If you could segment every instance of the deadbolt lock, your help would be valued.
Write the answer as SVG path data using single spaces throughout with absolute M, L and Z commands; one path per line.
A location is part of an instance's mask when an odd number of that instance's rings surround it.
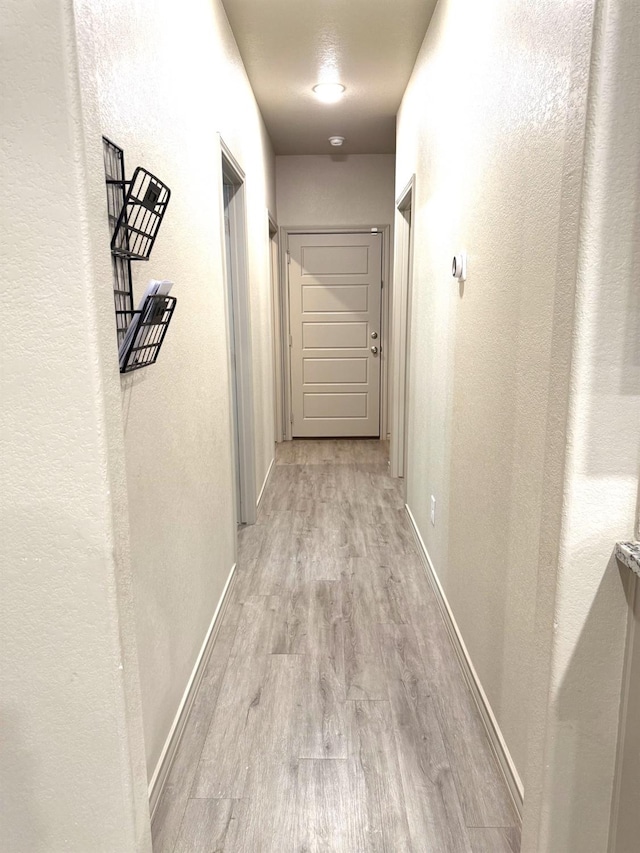
M 372 331 L 374 332 L 371 332 L 371 338 L 375 340 L 378 336 L 378 334 L 376 331 Z

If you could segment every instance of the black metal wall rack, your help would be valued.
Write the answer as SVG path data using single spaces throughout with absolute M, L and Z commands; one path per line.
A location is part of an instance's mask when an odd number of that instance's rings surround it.
M 142 167 L 137 167 L 130 181 L 125 180 L 124 151 L 107 137 L 103 137 L 103 151 L 106 181 L 108 218 L 112 235 L 111 242 L 115 312 L 121 373 L 128 373 L 156 362 L 176 305 L 175 297 L 164 295 L 150 295 L 138 311 L 134 309 L 131 267 L 131 262 L 148 260 L 170 198 L 170 189 L 160 180 Z M 127 331 L 133 322 L 137 324 L 135 334 L 127 336 Z

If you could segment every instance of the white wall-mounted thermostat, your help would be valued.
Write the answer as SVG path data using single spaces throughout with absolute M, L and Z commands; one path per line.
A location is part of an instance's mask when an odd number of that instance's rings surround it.
M 467 274 L 467 256 L 465 252 L 455 255 L 452 262 L 452 273 L 453 277 L 461 281 L 465 281 Z

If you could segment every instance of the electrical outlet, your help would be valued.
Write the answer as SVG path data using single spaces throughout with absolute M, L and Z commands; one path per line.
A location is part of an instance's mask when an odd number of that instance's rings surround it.
M 431 523 L 434 527 L 435 525 L 436 500 L 433 495 L 432 495 L 431 496 L 431 506 L 430 515 Z

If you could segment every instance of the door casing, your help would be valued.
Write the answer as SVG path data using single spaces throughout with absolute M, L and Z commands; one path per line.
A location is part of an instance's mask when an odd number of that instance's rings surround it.
M 280 443 L 285 439 L 285 403 L 283 394 L 285 369 L 284 364 L 283 327 L 280 266 L 280 239 L 279 230 L 274 216 L 267 210 L 269 244 L 273 333 L 274 391 L 275 442 Z
M 392 352 L 392 381 L 390 464 L 392 477 L 405 477 L 405 471 L 407 423 L 407 406 L 408 402 L 407 387 L 409 376 L 409 343 L 413 270 L 413 247 L 415 196 L 415 176 L 414 174 L 396 200 L 395 243 L 396 251 L 394 267 Z M 411 210 L 411 220 L 407 219 L 406 210 Z
M 282 327 L 283 366 L 282 387 L 280 397 L 283 401 L 284 421 L 284 440 L 288 441 L 292 440 L 291 364 L 289 343 L 290 329 L 289 289 L 288 284 L 288 255 L 289 235 L 298 234 L 350 234 L 380 232 L 382 236 L 382 282 L 381 321 L 380 440 L 388 439 L 389 430 L 389 382 L 388 355 L 390 351 L 389 320 L 389 313 L 391 301 L 390 284 L 390 242 L 391 226 L 383 224 L 361 226 L 284 226 L 280 228 L 280 287 Z
M 229 345 L 227 348 L 229 389 L 235 381 L 237 392 L 237 410 L 234 414 L 230 392 L 230 429 L 231 443 L 230 452 L 233 464 L 239 468 L 240 500 L 236 501 L 236 476 L 232 476 L 234 495 L 234 510 L 238 502 L 240 507 L 240 517 L 235 519 L 238 524 L 254 524 L 257 518 L 254 449 L 255 445 L 254 436 L 253 390 L 250 303 L 247 258 L 246 197 L 245 173 L 222 137 L 218 134 L 219 149 L 218 192 L 220 211 L 221 256 L 225 286 L 226 327 L 227 341 L 234 333 L 236 349 L 235 372 Z M 224 223 L 224 179 L 234 184 L 237 188 L 230 211 L 234 233 L 231 249 L 232 253 L 233 274 L 231 279 L 227 262 Z M 238 459 L 236 455 L 233 433 L 237 417 Z M 233 291 L 233 315 L 229 301 L 229 281 Z M 234 328 L 230 328 L 231 316 L 235 317 Z

